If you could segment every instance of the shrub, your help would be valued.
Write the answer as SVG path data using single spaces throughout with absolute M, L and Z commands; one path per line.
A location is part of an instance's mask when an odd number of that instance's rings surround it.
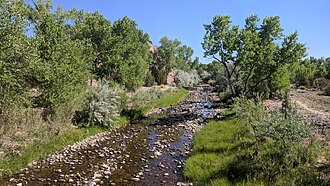
M 330 83 L 329 85 L 325 87 L 323 91 L 324 93 L 324 95 L 329 96 L 330 96 Z
M 164 97 L 165 92 L 156 87 L 153 87 L 145 91 L 143 90 L 136 91 L 132 96 L 132 106 L 133 108 L 137 108 L 142 105 L 143 105 L 148 102 L 161 98 L 163 95 Z
M 177 70 L 176 73 L 174 81 L 177 86 L 180 87 L 187 87 L 194 86 L 201 82 L 200 78 L 196 70 L 193 70 L 189 72 L 186 72 L 182 70 Z
M 314 83 L 314 86 L 318 89 L 322 90 L 326 88 L 328 84 L 329 85 L 330 84 L 328 80 L 325 78 L 318 78 L 316 79 L 315 79 L 313 83 Z
M 122 110 L 124 106 L 125 98 L 125 92 L 120 86 L 109 87 L 108 84 L 103 84 L 98 90 L 94 90 L 90 91 L 87 97 L 82 111 L 77 111 L 74 119 L 77 124 L 87 127 L 95 124 L 107 127 L 111 126 L 114 122 L 114 119 L 119 115 Z
M 151 72 L 149 71 L 146 76 L 145 79 L 145 86 L 150 87 L 154 85 L 155 83 L 155 79 Z
M 277 176 L 295 171 L 298 166 L 307 165 L 314 165 L 317 152 L 314 147 L 316 147 L 312 140 L 312 128 L 302 120 L 294 108 L 286 110 L 286 114 L 282 112 L 278 109 L 270 113 L 265 109 L 263 102 L 259 101 L 260 99 L 251 100 L 241 97 L 235 99 L 235 104 L 234 109 L 236 112 L 240 122 L 244 122 L 245 126 L 240 133 L 243 137 L 252 140 L 252 150 L 246 151 L 244 160 L 252 159 L 254 167 L 250 168 L 259 174 L 262 178 L 271 182 L 275 181 Z

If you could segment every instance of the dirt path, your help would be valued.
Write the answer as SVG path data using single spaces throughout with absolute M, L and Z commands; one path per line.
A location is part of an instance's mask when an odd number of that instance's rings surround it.
M 2 182 L 3 185 L 102 185 L 190 185 L 190 183 L 184 183 L 182 176 L 183 165 L 190 152 L 192 139 L 195 132 L 205 125 L 207 119 L 215 116 L 221 110 L 212 108 L 212 101 L 218 99 L 216 94 L 210 94 L 211 87 L 205 85 L 191 91 L 188 97 L 179 104 L 164 111 L 156 114 L 152 114 L 143 120 L 130 124 L 124 127 L 112 130 L 92 137 L 69 147 L 38 162 L 33 162 L 30 166 L 23 169 Z
M 293 89 L 290 93 L 290 98 L 295 105 L 296 103 L 296 105 L 298 109 L 302 114 L 306 121 L 317 127 L 317 132 L 320 138 L 323 138 L 330 135 L 330 101 L 330 97 L 322 95 L 320 92 L 307 90 L 308 91 L 297 90 Z
M 293 100 L 294 103 L 300 108 L 307 111 L 308 112 L 312 113 L 313 114 L 321 116 L 319 117 L 324 116 L 330 116 L 330 113 L 328 112 L 327 112 L 316 110 L 307 106 L 306 104 L 298 100 Z

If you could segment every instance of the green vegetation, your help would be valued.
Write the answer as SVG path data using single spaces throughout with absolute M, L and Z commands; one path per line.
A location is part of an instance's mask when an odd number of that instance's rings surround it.
M 236 124 L 236 120 L 232 118 L 227 118 L 220 121 L 212 121 L 207 124 L 195 137 L 193 143 L 193 147 L 192 156 L 188 159 L 184 168 L 184 176 L 189 180 L 198 185 L 206 185 L 207 183 L 215 185 L 217 183 L 228 183 L 226 176 L 230 166 L 234 161 L 237 156 L 235 153 L 243 142 L 238 140 L 236 136 L 242 126 L 241 124 Z M 222 179 L 215 181 L 216 179 L 222 177 Z
M 193 70 L 186 72 L 182 70 L 177 70 L 175 74 L 174 83 L 175 81 L 176 86 L 181 87 L 189 87 L 198 85 L 201 81 L 200 77 L 197 72 L 196 70 Z
M 276 72 L 286 64 L 290 64 L 299 60 L 305 56 L 305 46 L 297 42 L 299 36 L 296 32 L 288 36 L 283 36 L 283 30 L 280 26 L 280 17 L 277 16 L 264 18 L 261 24 L 259 25 L 260 20 L 257 15 L 252 15 L 246 18 L 244 28 L 241 29 L 236 25 L 231 24 L 230 16 L 215 16 L 210 24 L 204 25 L 206 32 L 204 36 L 203 49 L 205 50 L 204 55 L 212 58 L 222 65 L 224 77 L 226 84 L 225 91 L 228 91 L 228 97 L 235 97 L 242 94 L 251 95 L 254 93 L 259 93 L 267 97 L 270 92 L 271 80 Z
M 199 58 L 195 58 L 193 62 L 191 58 L 193 54 L 192 48 L 182 44 L 179 40 L 175 39 L 176 40 L 171 40 L 166 37 L 160 39 L 160 45 L 157 49 L 154 54 L 154 60 L 150 67 L 151 71 L 154 76 L 157 83 L 160 84 L 166 84 L 167 76 L 171 69 L 180 69 L 188 72 L 191 68 L 196 67 L 199 62 Z
M 115 123 L 115 118 L 119 116 L 124 107 L 125 102 L 124 97 L 126 97 L 125 91 L 120 87 L 109 87 L 106 81 L 98 89 L 89 91 L 87 96 L 85 102 L 82 107 L 82 111 L 77 111 L 74 120 L 78 125 L 86 127 L 92 125 L 98 125 L 106 127 L 110 127 Z
M 212 57 L 214 61 L 209 64 L 199 64 L 199 58 L 192 59 L 193 49 L 176 39 L 172 40 L 166 37 L 160 39 L 160 46 L 154 46 L 150 40 L 149 35 L 139 28 L 136 22 L 127 17 L 112 22 L 97 12 L 86 12 L 74 9 L 65 12 L 61 7 L 53 9 L 51 0 L 37 0 L 29 4 L 19 0 L 0 0 L 0 134 L 0 159 L 0 170 L 6 174 L 10 174 L 34 160 L 44 157 L 48 154 L 87 137 L 141 117 L 153 108 L 166 107 L 180 101 L 189 92 L 184 89 L 179 89 L 163 91 L 156 88 L 139 89 L 144 85 L 149 86 L 166 84 L 169 72 L 175 72 L 175 84 L 179 87 L 186 87 L 198 84 L 201 76 L 204 80 L 208 80 L 216 87 L 224 101 L 234 102 L 235 119 L 228 112 L 223 120 L 210 122 L 194 139 L 193 155 L 188 161 L 185 168 L 185 177 L 198 184 L 219 185 L 305 185 L 321 185 L 325 183 L 315 175 L 315 160 L 318 149 L 311 134 L 312 129 L 304 123 L 294 109 L 289 106 L 287 98 L 290 85 L 294 84 L 301 89 L 316 88 L 323 91 L 325 95 L 330 95 L 330 58 L 306 58 L 306 48 L 304 44 L 298 43 L 298 32 L 285 36 L 278 16 L 264 18 L 261 23 L 258 15 L 252 15 L 246 18 L 243 28 L 233 24 L 229 16 L 215 16 L 210 24 L 203 25 L 206 31 L 202 45 L 205 57 Z M 285 98 L 282 110 L 276 110 L 270 113 L 265 110 L 262 99 L 267 99 L 277 94 Z M 73 128 L 73 124 L 77 124 L 83 128 Z
M 185 97 L 188 93 L 188 90 L 184 89 L 173 89 L 175 90 L 170 89 L 165 91 L 162 91 L 156 88 L 151 88 L 151 89 L 147 91 L 143 91 L 135 92 L 137 93 L 133 96 L 134 100 L 133 98 L 132 108 L 129 110 L 124 111 L 128 117 L 134 120 L 137 119 L 146 114 L 152 109 L 155 108 L 164 108 L 169 106 L 174 105 L 181 101 L 181 99 Z M 144 104 L 147 103 L 149 104 Z

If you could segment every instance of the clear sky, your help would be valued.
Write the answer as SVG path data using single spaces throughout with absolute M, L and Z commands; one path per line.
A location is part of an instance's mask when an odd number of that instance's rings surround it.
M 201 46 L 203 39 L 204 31 L 203 24 L 209 24 L 215 15 L 230 15 L 234 24 L 243 26 L 245 18 L 252 14 L 258 14 L 261 19 L 267 16 L 273 16 L 277 15 L 281 17 L 281 24 L 287 34 L 297 31 L 299 35 L 299 41 L 306 44 L 308 55 L 316 57 L 330 57 L 330 0 L 53 0 L 54 7 L 61 6 L 66 10 L 74 8 L 81 9 L 92 12 L 98 11 L 112 22 L 125 16 L 137 22 L 139 28 L 150 35 L 150 39 L 157 45 L 161 37 L 166 36 L 172 39 L 176 38 L 194 49 L 194 55 L 199 56 L 202 62 L 207 62 L 211 60 L 203 58 L 203 50 Z

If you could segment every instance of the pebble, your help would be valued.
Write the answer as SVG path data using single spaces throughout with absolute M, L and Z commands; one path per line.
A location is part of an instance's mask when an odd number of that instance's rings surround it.
M 138 178 L 131 178 L 131 180 L 135 182 L 139 182 L 141 180 Z

